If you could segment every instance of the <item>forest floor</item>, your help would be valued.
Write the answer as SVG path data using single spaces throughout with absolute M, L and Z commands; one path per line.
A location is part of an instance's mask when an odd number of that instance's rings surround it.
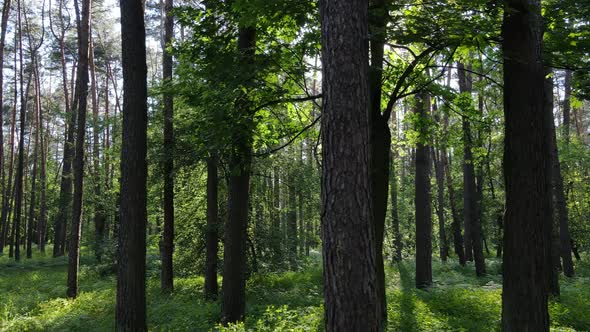
M 245 324 L 219 329 L 220 302 L 206 302 L 202 300 L 203 277 L 175 278 L 175 292 L 168 296 L 160 293 L 156 267 L 148 263 L 148 326 L 153 331 L 321 331 L 323 311 L 322 306 L 322 276 L 318 252 L 315 261 L 302 271 L 251 276 L 247 286 L 247 316 Z M 115 277 L 99 270 L 90 257 L 83 257 L 80 276 L 80 296 L 74 300 L 65 299 L 67 259 L 38 256 L 17 264 L 4 256 L 0 257 L 0 331 L 112 331 L 114 326 Z M 501 308 L 501 288 L 500 263 L 497 259 L 487 259 L 488 276 L 475 278 L 473 266 L 461 267 L 453 260 L 445 264 L 433 262 L 434 286 L 426 292 L 413 288 L 413 262 L 409 261 L 387 268 L 388 331 L 495 331 L 499 329 Z M 553 331 L 590 331 L 590 260 L 586 256 L 577 266 L 577 277 L 571 280 L 561 279 L 561 299 L 552 299 L 549 306 Z

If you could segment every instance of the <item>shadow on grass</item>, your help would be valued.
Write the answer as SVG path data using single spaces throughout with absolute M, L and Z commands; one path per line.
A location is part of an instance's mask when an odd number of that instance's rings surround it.
M 415 331 L 418 325 L 415 312 L 416 308 L 414 296 L 414 281 L 406 267 L 403 263 L 398 264 L 400 276 L 401 291 L 400 308 L 400 325 L 401 331 Z

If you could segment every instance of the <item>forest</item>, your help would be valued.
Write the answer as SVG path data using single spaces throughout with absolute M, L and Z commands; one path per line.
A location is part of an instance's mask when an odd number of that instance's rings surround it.
M 590 1 L 563 0 L 2 0 L 0 43 L 0 331 L 328 331 L 516 331 L 590 331 Z

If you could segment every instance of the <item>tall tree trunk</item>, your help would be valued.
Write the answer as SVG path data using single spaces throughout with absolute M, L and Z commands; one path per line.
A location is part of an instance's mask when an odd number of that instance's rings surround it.
M 72 210 L 72 217 L 69 242 L 67 290 L 66 293 L 67 297 L 74 298 L 78 297 L 78 275 L 80 256 L 80 249 L 81 227 L 84 169 L 85 153 L 84 149 L 85 145 L 86 123 L 87 103 L 89 76 L 89 47 L 90 39 L 89 35 L 90 27 L 90 14 L 91 0 L 82 0 L 81 14 L 78 2 L 75 2 L 76 16 L 78 35 L 78 63 L 75 98 L 73 106 L 72 113 L 78 113 L 77 118 L 77 129 L 75 149 L 75 156 L 73 165 L 74 177 L 74 190 Z
M 24 161 L 24 141 L 26 121 L 26 95 L 23 88 L 23 70 L 24 64 L 23 60 L 22 39 L 22 32 L 21 15 L 22 9 L 20 0 L 17 0 L 18 41 L 19 57 L 20 67 L 19 65 L 20 103 L 20 123 L 19 146 L 19 150 L 17 168 L 15 187 L 15 204 L 14 225 L 15 233 L 12 241 L 14 244 L 14 257 L 16 261 L 20 261 L 20 240 L 23 193 Z M 29 78 L 28 85 L 31 83 Z
M 385 280 L 383 254 L 383 246 L 386 214 L 388 202 L 389 171 L 389 155 L 391 147 L 391 141 L 390 130 L 388 125 L 390 113 L 382 113 L 381 106 L 384 49 L 388 11 L 385 0 L 371 0 L 369 15 L 370 50 L 369 87 L 369 102 L 371 121 L 371 145 L 371 160 L 370 164 L 371 170 L 371 195 L 375 236 L 375 256 L 378 303 L 381 316 L 381 323 L 380 330 L 384 332 L 387 321 L 387 308 L 385 292 Z
M 321 183 L 325 316 L 325 328 L 327 332 L 338 331 L 378 331 L 382 329 L 379 289 L 376 273 L 377 269 L 375 226 L 373 221 L 371 171 L 371 121 L 368 79 L 368 3 L 363 1 L 344 1 L 327 0 L 320 3 L 320 13 L 322 26 L 323 110 L 321 122 L 322 140 L 322 178 Z
M 253 116 L 247 97 L 245 96 L 240 101 L 236 101 L 237 113 L 239 118 L 235 120 L 237 125 L 232 134 L 232 140 L 235 144 L 230 154 L 229 168 L 231 172 L 229 182 L 228 213 L 229 217 L 225 227 L 224 254 L 222 313 L 222 324 L 233 323 L 243 319 L 245 311 L 246 247 L 246 233 L 248 220 L 250 169 L 251 171 Z M 256 43 L 256 29 L 250 26 L 246 27 L 240 26 L 238 34 L 238 50 L 240 54 L 240 61 L 245 65 L 253 65 Z
M 64 98 L 66 118 L 65 143 L 63 149 L 62 174 L 60 183 L 59 204 L 59 208 L 57 216 L 54 223 L 54 239 L 53 256 L 56 257 L 65 255 L 65 242 L 66 226 L 70 215 L 72 195 L 72 164 L 74 144 L 74 137 L 77 114 L 72 109 L 70 101 L 70 94 L 68 86 L 67 66 L 65 52 L 65 26 L 62 19 L 63 7 L 63 0 L 60 0 L 59 9 L 60 25 L 60 35 L 54 34 L 59 43 L 60 51 L 60 59 L 62 68 L 62 87 L 64 94 Z M 72 66 L 73 71 L 75 66 Z
M 289 265 L 291 270 L 296 270 L 297 266 L 297 246 L 298 242 L 297 233 L 297 207 L 295 181 L 295 176 L 292 170 L 289 177 L 288 196 L 288 213 L 287 224 L 288 242 L 288 253 Z
M 41 107 L 40 102 L 40 87 L 38 86 L 39 80 L 38 76 L 39 72 L 36 68 L 37 67 L 36 60 L 33 60 L 34 81 L 35 99 L 34 124 L 35 135 L 34 138 L 33 163 L 30 195 L 29 212 L 29 220 L 28 224 L 26 254 L 28 258 L 32 258 L 32 249 L 34 234 L 33 235 L 35 216 L 36 199 L 37 187 L 37 174 L 39 149 L 44 147 L 39 147 L 40 129 L 42 125 L 40 119 L 40 111 Z
M 432 283 L 432 221 L 430 171 L 430 148 L 427 143 L 429 139 L 428 134 L 427 119 L 430 108 L 430 96 L 425 93 L 420 93 L 416 98 L 416 109 L 415 111 L 419 118 L 417 131 L 419 135 L 416 151 L 415 166 L 415 220 L 416 226 L 415 230 L 416 234 L 416 262 L 415 283 L 417 288 L 428 288 Z
M 4 138 L 3 130 L 0 130 L 0 195 L 2 195 L 0 210 L 1 208 L 0 217 L 0 254 L 3 253 L 5 242 L 5 231 L 9 226 L 6 219 L 7 210 L 6 206 L 9 199 L 10 194 L 9 190 L 10 186 L 6 181 L 6 176 L 5 171 L 6 167 L 5 163 Z M 3 78 L 4 56 L 4 51 L 8 18 L 9 18 L 11 0 L 4 0 L 2 11 L 2 16 L 0 26 L 0 107 L 3 107 L 4 103 L 3 96 Z M 4 112 L 0 112 L 0 128 L 3 128 L 4 121 L 3 116 Z
M 555 140 L 555 129 L 553 111 L 554 104 L 553 99 L 553 86 L 552 71 L 549 67 L 545 67 L 544 92 L 544 113 L 548 134 L 547 154 L 550 161 L 549 173 L 552 192 L 551 197 L 553 198 L 552 203 L 555 204 L 557 200 L 557 195 L 556 188 L 557 184 L 555 164 L 557 156 L 557 148 Z M 551 242 L 551 259 L 552 263 L 548 280 L 548 288 L 549 294 L 556 296 L 560 296 L 559 275 L 561 269 L 559 239 L 559 217 L 555 208 L 553 208 L 551 218 L 551 228 L 550 232 Z
M 569 277 L 573 277 L 575 273 L 573 263 L 572 254 L 571 238 L 569 230 L 569 219 L 566 200 L 563 183 L 562 168 L 566 169 L 564 164 L 560 164 L 558 151 L 556 137 L 552 138 L 552 154 L 555 206 L 559 220 L 559 239 L 560 253 L 563 265 L 564 274 Z M 568 149 L 570 138 L 570 118 L 572 85 L 571 87 L 572 73 L 569 69 L 565 71 L 565 91 L 563 107 L 563 134 L 566 149 Z M 556 133 L 553 119 L 550 124 L 554 137 Z
M 506 187 L 506 206 L 504 242 L 502 309 L 502 331 L 549 331 L 549 318 L 547 304 L 548 276 L 551 268 L 550 247 L 550 232 L 552 220 L 550 186 L 550 165 L 546 124 L 544 113 L 544 71 L 542 61 L 542 25 L 540 0 L 507 0 L 505 4 L 502 32 L 503 41 L 502 46 L 504 62 L 504 98 L 505 132 L 504 171 Z
M 95 237 L 94 242 L 94 246 L 95 256 L 98 262 L 102 262 L 104 234 L 106 218 L 105 213 L 105 207 L 103 203 L 102 190 L 102 184 L 100 167 L 99 134 L 100 129 L 99 118 L 98 90 L 94 52 L 94 41 L 90 30 L 89 41 L 89 58 L 90 80 L 90 84 L 92 111 L 92 120 L 93 134 L 92 139 L 94 190 L 95 197 L 94 218 Z
M 444 209 L 444 160 L 440 151 L 432 148 L 432 157 L 435 169 L 435 174 L 437 186 L 437 210 L 436 210 L 439 227 L 439 254 L 442 262 L 446 262 L 448 254 L 448 245 L 445 226 Z M 434 122 L 440 122 L 440 116 L 436 99 L 432 105 L 433 113 Z M 439 141 L 439 145 L 446 144 Z
M 563 114 L 563 124 L 562 134 L 566 144 L 566 146 L 569 145 L 570 139 L 571 117 L 571 104 L 572 82 L 572 70 L 565 70 L 564 87 Z
M 164 178 L 164 194 L 163 202 L 164 212 L 164 224 L 161 253 L 162 259 L 161 282 L 161 287 L 163 291 L 168 292 L 173 290 L 173 263 L 174 239 L 174 143 L 173 120 L 173 97 L 170 88 L 167 88 L 163 96 L 164 110 L 164 158 L 163 162 Z M 164 13 L 165 17 L 164 26 L 164 34 L 163 43 L 165 47 L 170 46 L 173 36 L 173 30 L 174 18 L 172 14 L 173 6 L 173 0 L 165 0 Z M 172 55 L 165 48 L 163 51 L 163 79 L 165 83 L 170 83 L 172 79 Z
M 206 246 L 205 283 L 204 287 L 205 299 L 210 300 L 216 300 L 218 293 L 217 271 L 218 259 L 218 218 L 218 160 L 216 155 L 213 155 L 207 159 L 207 215 Z
M 6 193 L 7 198 L 5 202 L 7 204 L 3 207 L 2 218 L 6 224 L 3 235 L 4 243 L 6 242 L 9 231 L 10 231 L 10 237 L 9 258 L 12 258 L 14 254 L 14 242 L 12 239 L 14 231 L 14 221 L 11 225 L 10 220 L 12 210 L 12 206 L 15 195 L 15 189 L 13 185 L 14 166 L 15 158 L 14 154 L 15 150 L 16 119 L 18 103 L 18 71 L 14 69 L 14 92 L 12 114 L 11 118 L 10 151 L 10 160 L 8 182 L 8 186 Z M 18 38 L 14 38 L 14 68 L 17 69 L 18 59 Z
M 43 115 L 42 111 L 43 109 L 41 106 L 39 115 L 40 125 L 40 142 L 41 154 L 40 177 L 40 206 L 39 217 L 37 227 L 37 234 L 38 248 L 40 252 L 45 253 L 45 249 L 47 229 L 47 176 L 46 169 L 47 159 L 48 139 L 47 134 L 48 130 L 44 129 L 43 124 Z
M 443 170 L 445 173 L 446 179 L 452 218 L 453 242 L 455 252 L 457 255 L 461 266 L 465 266 L 466 262 L 464 244 L 464 240 L 461 231 L 461 221 L 456 203 L 455 191 L 453 185 L 451 170 L 451 166 L 450 161 L 447 155 L 446 149 L 441 150 L 441 158 L 443 158 Z
M 146 41 L 143 0 L 127 0 L 121 2 L 122 65 L 123 69 L 123 123 L 121 165 L 120 214 L 118 230 L 118 250 L 117 299 L 115 317 L 115 328 L 120 331 L 146 331 L 146 283 L 145 279 L 146 267 L 145 259 L 146 251 L 147 196 L 147 87 Z
M 271 218 L 272 225 L 271 227 L 271 231 L 273 242 L 273 261 L 276 263 L 282 262 L 283 258 L 282 252 L 281 229 L 280 197 L 281 192 L 280 187 L 280 172 L 278 167 L 275 167 L 273 171 L 273 212 Z
M 397 152 L 391 150 L 390 155 L 390 163 L 391 167 L 390 178 L 391 183 L 390 187 L 391 195 L 392 226 L 393 230 L 393 262 L 402 262 L 402 236 L 400 230 L 400 220 L 398 210 L 398 185 L 397 181 L 395 160 L 398 156 Z
M 444 209 L 444 168 L 443 159 L 440 155 L 440 151 L 438 154 L 433 148 L 432 151 L 432 155 L 434 163 L 435 169 L 435 173 L 437 185 L 437 215 L 439 227 L 439 251 L 440 257 L 443 262 L 446 262 L 448 253 L 448 246 L 447 242 L 445 226 Z
M 553 232 L 558 234 L 558 240 L 556 245 L 554 245 L 553 252 L 557 253 L 557 260 L 558 266 L 560 255 L 563 265 L 564 276 L 571 277 L 575 275 L 571 250 L 571 239 L 569 229 L 569 220 L 565 195 L 562 175 L 557 144 L 555 123 L 553 113 L 553 81 L 551 75 L 546 75 L 546 98 L 549 130 L 550 130 L 549 138 L 551 139 L 550 145 L 550 149 L 552 168 L 552 182 L 553 188 L 554 206 L 558 221 Z M 550 71 L 548 74 L 552 74 Z
M 477 198 L 477 189 L 475 180 L 474 159 L 472 154 L 473 140 L 473 136 L 471 132 L 471 124 L 467 115 L 463 115 L 462 123 L 464 152 L 463 167 L 464 188 L 463 192 L 464 210 L 465 236 L 465 252 L 466 260 L 474 260 L 475 262 L 477 276 L 481 276 L 485 274 L 485 262 L 483 253 L 481 221 L 478 215 Z M 471 77 L 467 75 L 463 63 L 458 63 L 458 71 L 460 92 L 471 94 L 472 88 Z M 467 108 L 464 112 L 468 112 Z

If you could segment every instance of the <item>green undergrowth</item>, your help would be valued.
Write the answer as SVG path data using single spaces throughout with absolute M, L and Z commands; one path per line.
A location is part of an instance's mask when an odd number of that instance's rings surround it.
M 160 293 L 156 271 L 150 271 L 158 264 L 150 264 L 148 259 L 148 326 L 151 331 L 320 331 L 323 325 L 322 276 L 319 261 L 301 271 L 251 276 L 247 284 L 247 314 L 245 322 L 227 327 L 219 326 L 220 301 L 206 302 L 202 299 L 203 277 L 175 278 L 175 291 L 168 295 Z M 76 300 L 65 299 L 67 259 L 38 256 L 15 264 L 5 256 L 0 257 L 0 331 L 113 331 L 116 280 L 112 274 L 106 274 L 91 258 L 83 256 L 80 277 L 80 295 Z M 462 267 L 452 261 L 445 264 L 433 262 L 433 287 L 424 291 L 414 289 L 414 269 L 411 261 L 387 268 L 388 331 L 497 331 L 500 323 L 501 305 L 501 278 L 499 261 L 490 258 L 487 263 L 488 276 L 475 278 L 473 266 Z M 561 298 L 551 300 L 549 307 L 553 331 L 590 331 L 590 265 L 587 259 L 577 265 L 577 277 L 570 280 L 561 278 Z

